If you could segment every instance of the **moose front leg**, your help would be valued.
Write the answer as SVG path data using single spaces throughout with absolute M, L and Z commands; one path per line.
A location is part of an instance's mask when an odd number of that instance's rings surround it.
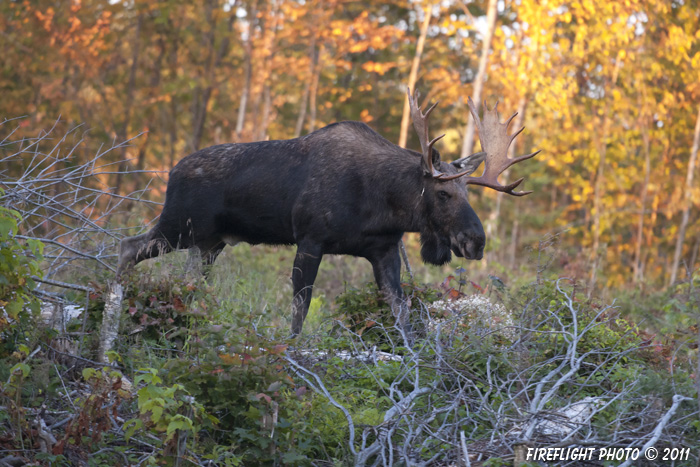
M 401 259 L 400 259 L 398 243 L 390 245 L 379 254 L 369 259 L 372 265 L 376 282 L 386 301 L 390 306 L 393 314 L 399 327 L 410 335 L 410 326 L 408 318 L 409 308 L 404 296 L 400 281 Z
M 292 337 L 296 337 L 301 333 L 304 321 L 308 311 L 312 295 L 313 286 L 323 254 L 320 248 L 313 246 L 299 244 L 296 255 L 292 275 L 292 280 L 294 292 L 293 305 L 292 328 Z

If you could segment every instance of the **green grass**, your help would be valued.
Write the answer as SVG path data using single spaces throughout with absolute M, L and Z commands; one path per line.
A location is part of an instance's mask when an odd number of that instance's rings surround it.
M 223 324 L 232 322 L 231 312 L 247 312 L 254 316 L 253 322 L 270 337 L 279 337 L 288 332 L 291 324 L 291 307 L 293 295 L 291 275 L 296 250 L 295 246 L 250 245 L 242 243 L 232 247 L 226 247 L 208 274 L 207 282 L 221 306 L 216 310 L 210 310 L 210 319 Z M 315 333 L 324 321 L 338 314 L 337 297 L 349 288 L 359 288 L 375 280 L 370 263 L 363 258 L 341 255 L 327 255 L 323 257 L 314 287 L 314 298 L 304 328 L 305 333 Z M 450 275 L 457 277 L 456 269 L 464 268 L 467 281 L 462 290 L 468 292 L 476 291 L 469 280 L 485 288 L 490 282 L 487 275 L 492 274 L 507 278 L 506 270 L 498 263 L 476 262 L 454 257 L 451 263 L 439 267 L 423 263 L 420 257 L 420 247 L 417 235 L 407 236 L 406 244 L 415 279 L 419 283 L 430 284 L 436 287 Z M 142 277 L 154 280 L 164 279 L 170 276 L 184 274 L 189 253 L 180 251 L 146 261 L 138 266 L 137 270 Z M 407 274 L 402 265 L 403 275 Z

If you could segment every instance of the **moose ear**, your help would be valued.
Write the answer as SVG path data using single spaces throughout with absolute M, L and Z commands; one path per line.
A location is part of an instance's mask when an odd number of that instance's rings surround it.
M 465 172 L 466 175 L 473 173 L 479 166 L 486 157 L 486 152 L 479 152 L 457 160 L 450 163 L 455 167 L 461 172 Z
M 432 160 L 433 166 L 435 166 L 439 167 L 440 161 L 441 161 L 441 157 L 439 152 L 437 149 L 433 148 L 432 149 Z

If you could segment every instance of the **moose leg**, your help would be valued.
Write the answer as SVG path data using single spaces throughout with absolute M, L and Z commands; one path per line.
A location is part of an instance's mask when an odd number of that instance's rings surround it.
M 224 243 L 220 243 L 206 251 L 202 252 L 202 260 L 205 267 L 213 265 L 218 256 L 224 248 L 225 244 Z
M 403 295 L 403 291 L 401 287 L 400 278 L 401 259 L 399 253 L 398 244 L 392 244 L 385 250 L 378 255 L 369 258 L 372 265 L 376 282 L 390 307 L 395 318 L 398 326 L 402 329 L 410 333 L 408 318 L 408 307 Z
M 292 275 L 292 280 L 294 292 L 293 305 L 292 328 L 292 337 L 298 336 L 301 333 L 304 321 L 308 311 L 312 295 L 313 286 L 322 257 L 321 249 L 318 247 L 299 244 L 296 255 Z
M 212 247 L 210 241 L 201 245 L 193 246 L 189 248 L 190 257 L 188 260 L 188 270 L 195 270 L 205 276 L 205 278 L 208 277 L 211 267 L 223 249 L 225 245 L 223 242 L 216 243 Z

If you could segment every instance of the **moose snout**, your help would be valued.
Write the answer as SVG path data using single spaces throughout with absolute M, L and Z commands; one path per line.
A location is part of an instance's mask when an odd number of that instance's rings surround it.
M 485 235 L 460 233 L 457 237 L 457 247 L 455 253 L 467 259 L 474 260 L 479 260 L 483 258 L 483 253 L 485 242 Z

